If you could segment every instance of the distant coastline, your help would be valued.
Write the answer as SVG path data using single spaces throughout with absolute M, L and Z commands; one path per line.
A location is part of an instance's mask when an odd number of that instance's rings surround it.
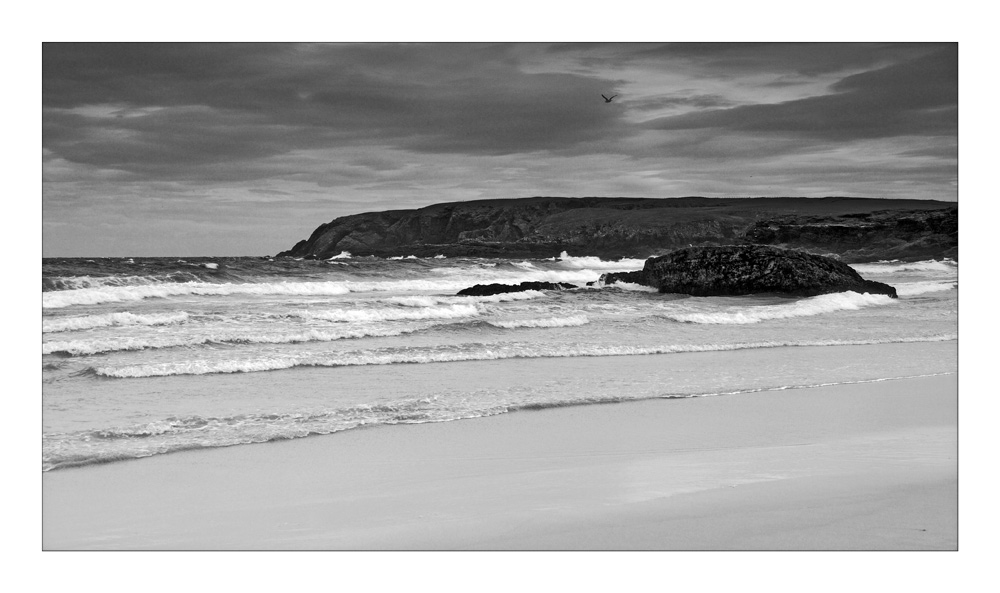
M 310 236 L 277 256 L 328 259 L 347 252 L 357 256 L 388 256 L 550 257 L 563 251 L 609 258 L 646 257 L 693 245 L 759 244 L 799 249 L 813 253 L 835 256 L 849 263 L 889 260 L 958 259 L 958 206 L 956 202 L 845 197 L 703 198 L 534 197 L 442 203 L 416 209 L 371 212 L 341 217 L 319 226 Z

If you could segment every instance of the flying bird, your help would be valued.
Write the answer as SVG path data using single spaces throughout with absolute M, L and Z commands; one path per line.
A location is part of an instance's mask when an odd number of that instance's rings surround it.
M 610 97 L 607 97 L 602 94 L 602 98 L 604 99 L 606 103 L 611 103 L 614 98 L 618 96 L 617 94 Z

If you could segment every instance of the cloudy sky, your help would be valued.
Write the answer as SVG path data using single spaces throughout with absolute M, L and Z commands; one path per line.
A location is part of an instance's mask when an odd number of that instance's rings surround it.
M 366 211 L 418 207 L 447 201 L 536 196 L 853 196 L 957 200 L 958 50 L 956 44 L 533 44 L 47 44 L 42 47 L 43 256 L 266 255 L 289 248 L 320 224 L 339 216 Z

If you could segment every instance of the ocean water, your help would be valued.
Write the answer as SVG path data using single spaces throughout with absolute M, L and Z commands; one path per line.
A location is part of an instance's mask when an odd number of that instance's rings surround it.
M 138 458 L 196 448 L 242 445 L 383 425 L 447 421 L 556 406 L 598 404 L 633 399 L 726 396 L 750 397 L 761 391 L 811 385 L 860 382 L 957 372 L 957 262 L 881 262 L 854 265 L 862 276 L 896 286 L 900 299 L 849 292 L 805 298 L 775 296 L 703 297 L 663 294 L 633 284 L 599 285 L 602 272 L 640 269 L 644 259 L 612 261 L 565 253 L 547 259 L 417 258 L 355 258 L 346 253 L 326 261 L 259 258 L 146 258 L 44 259 L 42 284 L 43 470 Z M 459 297 L 456 291 L 478 283 L 567 282 L 582 288 L 562 291 L 530 291 L 486 297 Z

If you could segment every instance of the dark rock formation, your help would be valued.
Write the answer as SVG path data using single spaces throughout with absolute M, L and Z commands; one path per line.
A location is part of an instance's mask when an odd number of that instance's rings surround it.
M 552 257 L 562 251 L 611 259 L 648 256 L 695 245 L 768 244 L 824 254 L 836 254 L 848 262 L 894 259 L 908 260 L 949 257 L 957 260 L 957 204 L 925 200 L 893 200 L 854 198 L 762 198 L 724 199 L 692 197 L 663 199 L 538 197 L 532 198 L 444 203 L 418 209 L 366 213 L 338 218 L 317 228 L 312 235 L 278 256 L 329 258 L 346 250 L 356 256 L 400 256 Z
M 565 283 L 535 282 L 524 282 L 514 285 L 500 284 L 496 283 L 483 285 L 479 284 L 462 290 L 456 294 L 460 296 L 486 296 L 505 293 L 519 292 L 531 290 L 561 290 L 574 288 L 578 288 L 577 286 Z
M 750 244 L 767 244 L 779 246 L 817 249 L 825 253 L 837 253 L 843 261 L 854 262 L 902 259 L 914 260 L 951 258 L 957 260 L 958 224 L 958 208 L 948 208 L 943 210 L 903 211 L 884 210 L 866 213 L 845 214 L 837 217 L 799 216 L 784 215 L 756 222 L 745 231 L 741 241 Z
M 661 293 L 678 293 L 699 296 L 728 296 L 767 293 L 780 293 L 799 296 L 810 296 L 850 290 L 861 293 L 883 294 L 896 298 L 896 290 L 887 284 L 865 280 L 851 267 L 832 258 L 767 246 L 734 245 L 715 247 L 694 247 L 677 250 L 664 256 L 648 258 L 642 271 L 606 274 L 600 279 L 606 284 L 622 281 L 641 284 L 657 288 Z

